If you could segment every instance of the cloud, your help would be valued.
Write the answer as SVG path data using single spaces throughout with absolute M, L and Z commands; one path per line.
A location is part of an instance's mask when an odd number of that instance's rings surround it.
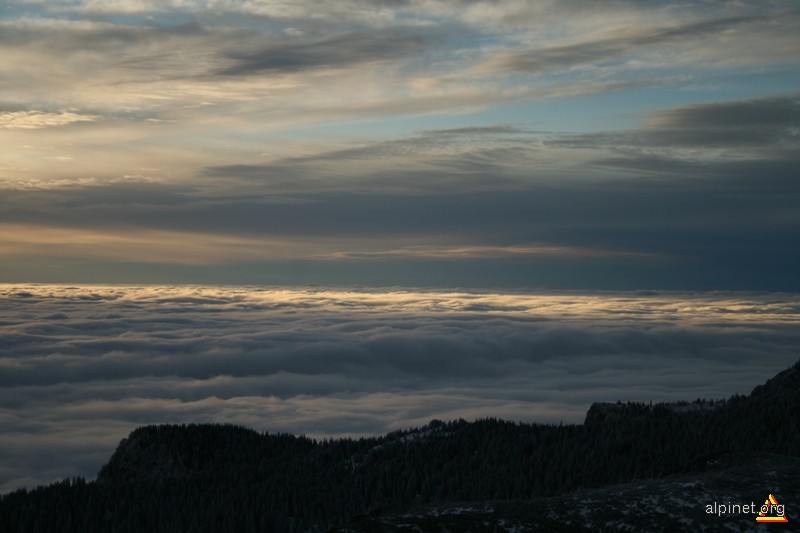
M 622 250 L 545 245 L 541 244 L 497 246 L 485 245 L 451 245 L 445 244 L 387 249 L 382 246 L 384 240 L 363 238 L 340 239 L 335 243 L 326 243 L 325 239 L 309 237 L 304 238 L 240 236 L 210 233 L 150 230 L 75 228 L 59 228 L 0 223 L 2 232 L 0 256 L 55 257 L 79 256 L 83 258 L 144 263 L 190 265 L 226 264 L 232 261 L 271 261 L 303 259 L 321 261 L 338 261 L 445 260 L 524 258 L 628 258 L 654 260 L 658 258 L 657 254 Z
M 399 259 L 403 258 L 430 259 L 498 258 L 509 257 L 544 256 L 557 257 L 595 257 L 638 256 L 652 259 L 652 254 L 584 248 L 563 247 L 542 245 L 484 246 L 467 246 L 443 246 L 409 247 L 385 250 L 335 252 L 327 255 L 317 255 L 322 259 Z
M 796 93 L 744 100 L 677 106 L 672 108 L 652 111 L 647 114 L 641 127 L 634 130 L 568 135 L 551 138 L 544 142 L 549 145 L 588 149 L 612 148 L 619 154 L 631 149 L 631 155 L 652 159 L 652 169 L 663 168 L 656 160 L 674 158 L 676 164 L 704 162 L 706 169 L 696 167 L 702 174 L 713 169 L 715 163 L 726 164 L 731 161 L 758 160 L 768 164 L 784 159 L 794 159 L 793 153 L 800 142 L 800 98 Z
M 318 436 L 374 434 L 444 418 L 498 416 L 524 421 L 579 422 L 592 401 L 693 399 L 743 393 L 795 360 L 800 302 L 794 294 L 724 293 L 552 293 L 385 290 L 273 289 L 253 287 L 1 285 L 0 290 L 0 417 L 2 424 L 0 483 L 3 491 L 68 475 L 93 475 L 121 438 L 138 425 L 163 422 L 222 421 L 246 424 L 259 430 L 288 431 Z
M 224 124 L 277 128 L 307 123 L 412 114 L 461 112 L 506 102 L 541 98 L 561 93 L 582 94 L 675 83 L 675 60 L 689 67 L 719 64 L 726 59 L 757 66 L 788 61 L 796 57 L 797 45 L 790 30 L 798 13 L 769 4 L 740 6 L 724 4 L 697 6 L 623 2 L 571 3 L 350 2 L 332 5 L 247 2 L 234 6 L 227 2 L 119 2 L 49 3 L 19 6 L 2 21 L 0 70 L 10 79 L 2 104 L 28 109 L 42 101 L 57 109 L 94 109 L 104 114 L 139 116 L 173 125 L 187 142 L 213 116 L 216 131 Z M 496 73 L 562 71 L 581 65 L 593 67 L 566 79 L 541 78 L 536 84 L 498 78 Z M 604 70 L 603 64 L 630 52 L 646 66 L 630 64 L 621 72 Z M 676 53 L 674 46 L 712 36 L 712 41 Z
M 800 126 L 800 95 L 787 95 L 739 101 L 689 105 L 651 113 L 646 126 L 657 128 L 710 128 L 714 129 L 766 127 L 787 128 Z
M 793 94 L 739 101 L 689 105 L 650 113 L 644 127 L 649 136 L 643 141 L 655 145 L 738 147 L 797 146 L 800 141 L 800 96 Z
M 225 76 L 248 75 L 263 73 L 295 72 L 321 68 L 329 69 L 402 57 L 420 53 L 431 46 L 436 39 L 430 32 L 404 31 L 400 28 L 379 34 L 361 33 L 352 33 L 330 37 L 322 40 L 292 44 L 278 44 L 252 51 L 231 51 L 226 54 L 233 64 L 220 70 L 218 74 Z
M 531 136 L 519 131 L 509 134 L 508 130 L 496 127 L 467 130 L 424 131 L 401 139 L 362 143 L 343 148 L 274 159 L 259 164 L 243 163 L 209 166 L 202 170 L 201 177 L 236 182 L 244 189 L 269 190 L 277 193 L 346 192 L 393 194 L 440 194 L 457 190 L 461 192 L 515 188 L 527 165 L 535 161 L 536 145 L 531 143 Z
M 484 141 L 488 137 L 498 135 L 517 135 L 529 133 L 527 129 L 508 124 L 498 124 L 490 126 L 477 126 L 432 130 L 421 130 L 415 133 L 429 139 L 459 137 L 476 137 Z
M 549 145 L 550 153 L 535 158 L 523 144 L 526 133 L 490 133 L 510 116 L 499 106 L 518 106 L 512 118 L 517 129 L 561 129 L 561 113 L 545 111 L 551 102 L 557 108 L 565 99 L 617 92 L 632 94 L 641 89 L 711 83 L 734 67 L 735 86 L 753 78 L 749 69 L 759 69 L 767 87 L 797 58 L 798 45 L 793 32 L 798 10 L 776 3 L 705 3 L 701 6 L 658 2 L 533 2 L 353 2 L 325 4 L 254 2 L 47 2 L 10 4 L 0 21 L 0 71 L 6 83 L 0 104 L 0 144 L 15 147 L 4 153 L 0 169 L 0 187 L 43 188 L 56 184 L 110 183 L 126 175 L 144 175 L 161 183 L 194 182 L 199 176 L 215 178 L 221 195 L 232 181 L 238 193 L 248 194 L 241 181 L 260 182 L 273 193 L 343 191 L 439 194 L 461 188 L 466 190 L 512 188 L 519 182 L 519 170 L 548 177 L 562 154 Z M 462 143 L 471 136 L 475 145 L 457 157 L 446 152 L 446 141 Z M 345 161 L 369 156 L 377 168 L 353 168 Z M 413 142 L 391 144 L 391 137 L 419 130 Z M 426 139 L 433 146 L 421 164 L 401 157 L 424 153 Z M 378 164 L 379 150 L 395 151 L 396 160 Z M 387 130 L 379 121 L 413 117 L 413 123 L 394 122 Z M 746 143 L 742 129 L 728 135 L 732 142 Z M 353 147 L 365 138 L 387 141 L 366 147 Z M 477 136 L 492 136 L 491 146 L 482 151 Z M 538 70 L 536 76 L 520 76 L 517 68 Z M 509 139 L 500 147 L 498 136 L 519 137 L 515 146 Z M 310 138 L 333 126 L 337 135 L 321 134 L 309 144 Z M 531 148 L 544 146 L 530 134 Z M 461 114 L 474 113 L 474 125 Z
M 689 279 L 717 280 L 720 268 L 738 280 L 736 288 L 756 288 L 755 265 L 790 265 L 796 258 L 798 186 L 793 172 L 796 167 L 796 94 L 668 108 L 646 114 L 639 128 L 591 133 L 546 133 L 513 124 L 427 130 L 389 139 L 323 145 L 294 153 L 206 166 L 190 181 L 167 183 L 145 176 L 126 180 L 77 178 L 45 182 L 15 182 L 0 198 L 6 228 L 2 235 L 7 266 L 16 258 L 81 258 L 144 264 L 213 265 L 261 264 L 262 282 L 273 283 L 268 274 L 287 268 L 274 262 L 298 259 L 315 272 L 318 264 L 339 268 L 363 262 L 397 274 L 393 261 L 403 262 L 405 272 L 436 263 L 441 268 L 481 268 L 513 286 L 551 285 L 550 275 L 536 269 L 562 258 L 561 272 L 575 271 L 571 283 L 560 281 L 555 286 L 582 286 L 607 259 L 622 268 L 652 274 L 627 286 L 678 287 Z M 526 283 L 495 267 L 501 263 L 531 269 Z M 789 270 L 764 275 L 774 280 L 790 280 Z M 731 137 L 751 135 L 736 146 Z M 687 279 L 688 267 L 699 269 Z
M 92 115 L 86 115 L 70 112 L 61 112 L 57 113 L 38 111 L 18 111 L 14 112 L 0 113 L 0 128 L 9 129 L 36 129 L 63 126 L 80 122 L 92 122 L 99 117 Z
M 273 260 L 290 257 L 302 257 L 309 254 L 295 241 L 193 232 L 147 231 L 123 229 L 45 228 L 29 225 L 0 223 L 4 236 L 0 238 L 2 249 L 1 255 L 54 256 L 80 256 L 84 258 L 98 258 L 133 261 L 146 263 L 203 264 L 226 262 L 232 257 L 242 260 L 263 259 L 268 258 Z
M 764 22 L 758 18 L 747 16 L 741 16 L 687 23 L 670 27 L 618 28 L 613 32 L 606 31 L 580 39 L 578 42 L 497 53 L 481 65 L 477 67 L 478 71 L 495 72 L 521 72 L 536 74 L 554 70 L 562 70 L 581 65 L 597 64 L 621 58 L 627 54 L 640 52 L 648 47 L 678 43 L 684 43 L 688 40 L 699 39 L 741 26 Z

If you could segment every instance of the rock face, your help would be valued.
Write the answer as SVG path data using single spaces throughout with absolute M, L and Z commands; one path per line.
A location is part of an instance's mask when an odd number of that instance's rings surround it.
M 318 441 L 290 435 L 261 434 L 246 428 L 228 425 L 166 425 L 141 427 L 122 441 L 95 481 L 70 480 L 29 491 L 19 491 L 0 498 L 0 531 L 324 531 L 336 526 L 342 531 L 595 531 L 623 529 L 657 531 L 702 530 L 753 531 L 754 517 L 708 516 L 706 504 L 762 502 L 771 493 L 786 500 L 790 523 L 782 529 L 799 530 L 800 488 L 800 362 L 744 396 L 735 396 L 724 401 L 662 404 L 593 404 L 583 425 L 559 426 L 515 423 L 499 420 L 432 422 L 426 426 L 373 438 Z

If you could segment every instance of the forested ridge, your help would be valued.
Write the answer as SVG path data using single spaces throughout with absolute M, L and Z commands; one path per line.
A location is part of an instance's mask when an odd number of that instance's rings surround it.
M 562 494 L 573 490 L 698 470 L 706 459 L 732 452 L 753 451 L 800 456 L 800 361 L 749 394 L 715 402 L 701 400 L 680 404 L 594 404 L 582 425 L 525 424 L 492 419 L 447 422 L 433 421 L 425 426 L 372 438 L 315 440 L 286 434 L 260 433 L 240 426 L 211 424 L 144 426 L 133 431 L 120 445 L 94 481 L 70 479 L 44 487 L 11 492 L 0 499 L 0 531 L 276 531 L 323 531 L 342 525 L 358 515 L 436 502 L 514 500 Z

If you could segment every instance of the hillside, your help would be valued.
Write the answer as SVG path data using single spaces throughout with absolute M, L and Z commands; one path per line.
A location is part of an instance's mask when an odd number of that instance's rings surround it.
M 718 506 L 716 512 L 708 514 L 705 506 L 715 503 L 762 504 L 768 493 L 800 495 L 800 457 L 748 452 L 729 454 L 706 462 L 698 471 L 651 480 L 644 480 L 594 489 L 581 489 L 564 495 L 526 500 L 474 502 L 460 502 L 410 507 L 402 510 L 380 510 L 369 516 L 357 517 L 336 532 L 345 533 L 410 532 L 459 532 L 537 531 L 560 532 L 633 531 L 700 531 L 751 532 L 758 529 L 754 513 L 724 513 Z M 776 526 L 761 526 L 762 531 L 768 531 L 768 527 L 780 527 L 782 531 L 797 531 L 800 514 L 796 505 L 787 505 L 786 513 L 789 523 Z
M 789 496 L 788 507 L 796 503 L 800 447 L 800 361 L 745 396 L 735 396 L 724 401 L 675 404 L 594 404 L 582 425 L 560 426 L 516 423 L 498 420 L 433 422 L 421 428 L 394 432 L 381 437 L 318 441 L 291 435 L 263 433 L 230 425 L 168 425 L 139 427 L 124 440 L 92 483 L 76 478 L 29 491 L 19 490 L 0 499 L 0 531 L 323 531 L 337 527 L 352 531 L 395 531 L 402 524 L 416 524 L 426 532 L 446 527 L 452 531 L 556 529 L 558 523 L 574 529 L 643 524 L 684 524 L 684 520 L 701 520 L 696 511 L 706 502 L 765 498 L 770 491 Z M 716 516 L 703 525 L 713 529 L 722 523 Z M 452 522 L 453 509 L 469 509 Z

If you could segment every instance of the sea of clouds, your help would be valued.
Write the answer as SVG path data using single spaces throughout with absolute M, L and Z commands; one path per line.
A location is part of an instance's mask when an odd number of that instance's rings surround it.
M 550 293 L 300 288 L 157 286 L 0 285 L 0 492 L 47 483 L 65 476 L 93 477 L 123 437 L 140 425 L 157 423 L 230 422 L 269 432 L 289 432 L 317 437 L 368 435 L 425 424 L 432 419 L 497 417 L 551 423 L 581 422 L 592 401 L 654 401 L 717 398 L 748 391 L 798 359 L 800 342 L 800 294 L 753 293 Z

